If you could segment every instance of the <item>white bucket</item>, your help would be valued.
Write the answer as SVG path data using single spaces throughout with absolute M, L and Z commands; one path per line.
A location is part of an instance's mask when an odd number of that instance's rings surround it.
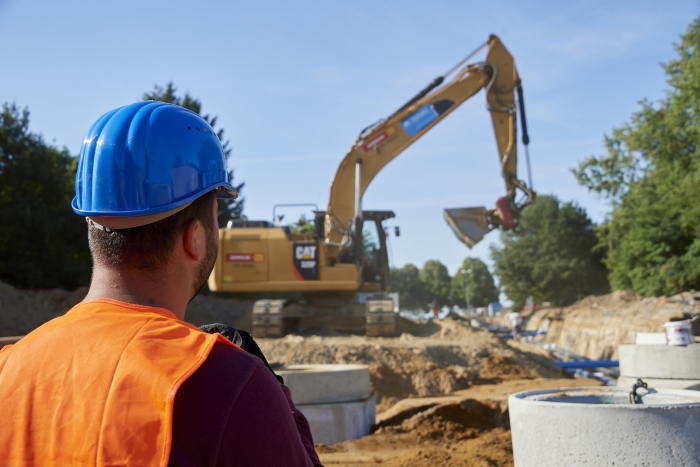
M 688 319 L 683 321 L 666 322 L 663 326 L 665 327 L 666 333 L 667 344 L 670 345 L 680 346 L 687 345 L 694 343 L 694 339 L 691 333 L 691 325 Z

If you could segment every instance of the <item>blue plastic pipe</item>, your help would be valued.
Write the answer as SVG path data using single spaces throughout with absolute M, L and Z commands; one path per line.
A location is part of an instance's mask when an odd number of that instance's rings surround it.
M 587 368 L 610 367 L 619 367 L 619 361 L 607 360 L 588 360 L 584 361 L 570 361 L 572 362 L 552 361 L 558 366 L 565 369 L 570 368 L 574 369 L 579 368 Z
M 519 335 L 523 337 L 540 335 L 545 334 L 545 331 L 541 330 L 537 330 L 539 331 L 533 331 L 523 332 L 519 334 Z M 508 334 L 498 336 L 498 337 L 503 338 L 512 338 L 513 334 L 512 333 L 508 333 Z
M 617 386 L 616 381 L 610 378 L 603 376 L 596 375 L 587 371 L 580 369 L 575 369 L 569 368 L 565 370 L 568 373 L 577 375 L 585 378 L 589 378 L 598 380 L 604 383 L 608 386 Z

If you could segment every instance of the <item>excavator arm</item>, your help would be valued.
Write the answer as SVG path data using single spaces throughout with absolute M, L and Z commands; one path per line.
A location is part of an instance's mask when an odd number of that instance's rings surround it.
M 459 238 L 471 247 L 480 240 L 484 234 L 496 227 L 513 228 L 517 223 L 517 216 L 522 208 L 534 201 L 535 195 L 517 176 L 516 112 L 515 93 L 520 86 L 520 81 L 513 58 L 497 36 L 492 37 L 446 76 L 457 73 L 447 84 L 441 76 L 391 116 L 363 130 L 342 161 L 331 184 L 330 198 L 325 217 L 324 234 L 327 261 L 331 263 L 339 261 L 344 251 L 353 245 L 354 232 L 362 233 L 362 195 L 381 169 L 463 103 L 483 88 L 486 92 L 487 108 L 491 115 L 502 172 L 506 187 L 506 196 L 498 200 L 496 209 L 472 208 L 445 210 L 446 219 Z M 459 67 L 485 46 L 489 46 L 485 62 Z M 525 193 L 525 200 L 516 205 L 516 188 Z

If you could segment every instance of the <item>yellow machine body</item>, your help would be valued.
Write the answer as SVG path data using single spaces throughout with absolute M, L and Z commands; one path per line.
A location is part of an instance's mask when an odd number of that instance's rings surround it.
M 361 286 L 361 268 L 358 264 L 337 263 L 332 266 L 325 266 L 325 250 L 319 246 L 313 235 L 305 234 L 297 235 L 291 234 L 283 228 L 272 226 L 268 228 L 242 228 L 220 229 L 220 247 L 216 265 L 209 280 L 209 285 L 212 290 L 221 290 L 229 292 L 319 292 L 334 291 L 357 292 Z M 307 251 L 308 258 L 301 261 L 318 261 L 318 279 L 306 280 L 295 268 L 295 245 L 303 248 L 315 247 L 315 251 Z
M 285 334 L 285 321 L 306 319 L 311 316 L 346 317 L 348 323 L 365 313 L 351 300 L 356 292 L 381 292 L 388 286 L 389 268 L 384 221 L 395 216 L 391 211 L 362 211 L 362 196 L 376 175 L 392 160 L 478 91 L 485 89 L 486 104 L 495 132 L 497 153 L 507 194 L 499 199 L 495 208 L 456 208 L 443 211 L 448 224 L 460 240 L 470 247 L 479 242 L 486 233 L 498 227 L 508 229 L 516 227 L 520 210 L 534 201 L 536 194 L 517 177 L 516 102 L 515 93 L 522 90 L 514 59 L 497 36 L 491 36 L 485 44 L 443 77 L 437 79 L 390 116 L 364 129 L 341 161 L 331 185 L 328 205 L 325 211 L 315 211 L 314 234 L 294 234 L 291 229 L 263 221 L 233 221 L 229 228 L 219 229 L 220 246 L 216 265 L 209 280 L 211 291 L 257 293 L 300 292 L 305 298 L 300 302 L 292 303 L 285 300 L 259 300 L 254 309 L 254 331 L 256 336 L 279 336 Z M 393 309 L 387 301 L 367 301 L 367 334 L 384 335 L 393 332 Z M 488 47 L 485 61 L 466 65 L 466 61 L 483 47 Z M 516 204 L 516 188 L 526 195 Z

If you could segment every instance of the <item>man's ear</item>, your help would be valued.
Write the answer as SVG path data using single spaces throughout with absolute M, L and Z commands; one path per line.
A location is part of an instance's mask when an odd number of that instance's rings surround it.
M 182 244 L 186 254 L 194 261 L 200 261 L 205 251 L 206 244 L 201 234 L 205 229 L 199 220 L 195 219 L 189 222 L 184 226 L 182 240 Z

